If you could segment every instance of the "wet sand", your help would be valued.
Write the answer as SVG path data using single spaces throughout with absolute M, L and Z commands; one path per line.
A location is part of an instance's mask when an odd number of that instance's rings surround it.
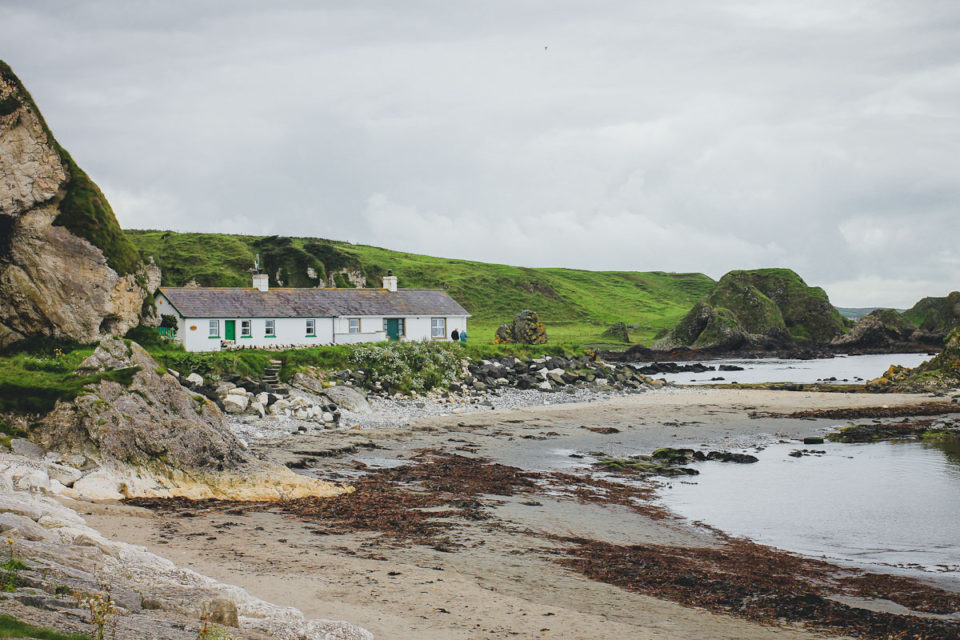
M 788 626 L 770 626 L 650 597 L 587 578 L 558 564 L 554 536 L 592 539 L 619 545 L 656 544 L 708 549 L 719 543 L 714 533 L 673 518 L 660 519 L 619 505 L 600 505 L 556 497 L 512 495 L 487 498 L 491 519 L 458 523 L 448 530 L 449 546 L 382 544 L 373 533 L 319 533 L 316 525 L 280 513 L 197 511 L 189 517 L 123 505 L 83 504 L 79 509 L 90 525 L 109 537 L 137 544 L 215 579 L 245 587 L 253 595 L 278 604 L 295 606 L 309 616 L 349 620 L 374 632 L 378 638 L 405 639 L 554 638 L 614 639 L 633 638 L 807 638 L 832 637 Z M 259 454 L 284 462 L 301 463 L 310 473 L 345 482 L 358 475 L 356 459 L 371 464 L 409 458 L 414 450 L 429 448 L 470 456 L 477 455 L 526 469 L 571 468 L 582 462 L 561 452 L 647 448 L 693 442 L 744 447 L 766 438 L 797 438 L 842 421 L 750 418 L 752 412 L 784 413 L 814 408 L 916 405 L 931 401 L 928 396 L 805 393 L 703 389 L 657 391 L 608 402 L 550 406 L 423 419 L 408 428 L 357 432 L 348 430 L 297 436 L 253 445 Z M 618 433 L 601 434 L 586 430 L 584 426 L 612 426 Z

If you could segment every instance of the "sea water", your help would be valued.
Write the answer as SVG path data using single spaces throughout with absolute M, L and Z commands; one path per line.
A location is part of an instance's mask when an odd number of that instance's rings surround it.
M 936 578 L 960 589 L 960 439 L 934 445 L 916 441 L 855 444 L 826 443 L 822 445 L 774 444 L 754 453 L 760 460 L 752 464 L 708 462 L 695 464 L 700 476 L 667 481 L 660 494 L 663 505 L 679 515 L 767 545 L 869 569 Z M 824 452 L 791 457 L 789 452 L 804 449 Z
M 712 382 L 731 383 L 754 383 L 777 382 L 812 383 L 832 378 L 838 383 L 861 383 L 865 380 L 880 377 L 892 364 L 914 368 L 932 356 L 925 354 L 909 353 L 848 356 L 840 356 L 824 359 L 804 360 L 772 358 L 758 359 L 731 359 L 702 361 L 705 366 L 731 365 L 743 367 L 744 371 L 709 371 L 701 373 L 655 374 L 651 376 L 680 384 L 707 384 Z M 683 366 L 694 362 L 678 362 Z M 710 380 L 722 376 L 722 381 Z M 647 363 L 636 363 L 641 366 Z

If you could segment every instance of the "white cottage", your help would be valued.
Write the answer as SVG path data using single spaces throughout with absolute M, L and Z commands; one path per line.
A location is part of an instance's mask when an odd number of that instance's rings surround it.
M 310 288 L 269 288 L 267 274 L 254 274 L 252 288 L 159 287 L 156 297 L 157 309 L 161 315 L 171 315 L 177 318 L 176 340 L 190 352 L 211 351 L 237 347 L 301 347 L 392 340 L 449 340 L 453 329 L 465 330 L 470 314 L 443 290 L 398 289 L 396 276 L 385 276 L 382 289 Z

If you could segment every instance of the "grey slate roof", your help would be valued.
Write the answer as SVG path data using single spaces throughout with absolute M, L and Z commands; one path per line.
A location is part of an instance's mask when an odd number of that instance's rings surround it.
M 352 316 L 470 316 L 467 311 L 442 290 L 404 289 L 392 292 L 385 289 L 273 288 L 263 292 L 255 288 L 191 288 L 161 287 L 157 290 L 186 318 L 298 318 Z

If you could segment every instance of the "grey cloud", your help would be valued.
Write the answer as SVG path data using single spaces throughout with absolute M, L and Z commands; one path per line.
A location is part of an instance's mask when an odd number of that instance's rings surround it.
M 103 2 L 0 3 L 0 53 L 27 83 L 61 141 L 103 186 L 125 226 L 325 236 L 429 253 L 536 266 L 702 271 L 717 277 L 731 268 L 781 265 L 794 268 L 842 305 L 909 305 L 918 298 L 960 288 L 960 269 L 954 249 L 960 218 L 956 150 L 960 141 L 960 7 L 939 1 L 684 2 L 358 2 Z

